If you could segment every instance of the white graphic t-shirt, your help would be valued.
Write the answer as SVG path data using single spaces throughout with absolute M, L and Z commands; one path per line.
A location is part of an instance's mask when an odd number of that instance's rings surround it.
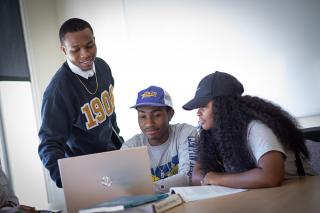
M 295 155 L 293 151 L 289 150 L 285 150 L 279 140 L 270 128 L 261 122 L 256 120 L 249 122 L 248 129 L 248 145 L 257 164 L 259 160 L 262 156 L 268 152 L 273 151 L 278 151 L 284 154 L 285 158 L 285 177 L 287 178 L 294 177 L 298 176 L 297 169 L 295 162 Z M 313 170 L 308 162 L 301 158 L 306 175 L 316 175 L 315 171 Z
M 189 185 L 190 165 L 190 159 L 189 152 L 188 141 L 194 141 L 197 135 L 196 128 L 188 124 L 181 123 L 183 124 L 178 124 L 170 125 L 169 136 L 168 140 L 164 143 L 157 146 L 153 146 L 149 144 L 147 137 L 145 137 L 143 133 L 134 136 L 128 140 L 122 145 L 121 149 L 143 146 L 147 146 L 149 154 L 151 166 L 151 174 L 156 186 L 156 191 L 167 192 L 170 187 L 177 186 L 184 186 Z

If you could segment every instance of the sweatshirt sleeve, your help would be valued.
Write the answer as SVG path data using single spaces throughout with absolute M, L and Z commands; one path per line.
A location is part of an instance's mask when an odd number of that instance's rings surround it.
M 73 112 L 71 107 L 69 108 L 67 106 L 72 106 L 67 99 L 62 97 L 63 91 L 59 91 L 55 90 L 57 91 L 53 91 L 48 95 L 45 94 L 43 99 L 41 111 L 42 123 L 39 132 L 40 143 L 38 149 L 38 154 L 44 165 L 49 171 L 51 177 L 55 182 L 58 187 L 62 187 L 59 170 L 58 163 L 58 159 L 65 158 L 65 145 L 70 135 L 72 127 L 72 116 Z

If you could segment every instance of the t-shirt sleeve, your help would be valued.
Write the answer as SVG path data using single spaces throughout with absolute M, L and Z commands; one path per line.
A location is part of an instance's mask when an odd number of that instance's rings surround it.
M 189 179 L 186 175 L 182 174 L 177 174 L 172 176 L 171 176 L 164 179 L 161 179 L 155 182 L 154 183 L 156 193 L 168 193 L 171 187 L 177 187 L 188 186 L 189 184 Z
M 190 173 L 191 166 L 191 162 L 189 148 L 189 140 L 195 139 L 196 135 L 197 135 L 196 128 L 195 128 L 191 126 L 186 126 L 182 131 L 180 135 L 181 135 L 181 139 L 179 145 L 178 154 L 179 152 L 179 172 L 177 173 L 187 175 Z
M 269 127 L 262 123 L 258 121 L 252 121 L 248 126 L 248 142 L 249 150 L 251 150 L 251 152 L 256 162 L 257 163 L 262 156 L 268 152 L 273 151 L 278 151 L 282 153 L 286 156 L 286 153 L 282 145 L 277 137 Z
M 121 150 L 130 148 L 126 142 L 124 143 L 123 143 L 120 149 L 121 149 Z
M 136 135 L 129 139 L 123 143 L 120 149 L 126 149 L 136 147 L 144 146 L 146 145 L 146 141 L 144 140 L 146 140 L 143 136 L 142 134 L 137 134 L 139 135 Z

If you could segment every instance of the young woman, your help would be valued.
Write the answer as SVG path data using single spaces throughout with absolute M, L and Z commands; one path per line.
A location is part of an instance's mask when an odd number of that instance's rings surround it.
M 194 98 L 182 107 L 187 110 L 198 109 L 199 122 L 202 128 L 200 135 L 199 152 L 198 161 L 194 169 L 192 180 L 194 185 L 205 184 L 214 184 L 237 188 L 254 188 L 271 187 L 280 185 L 285 177 L 289 177 L 308 174 L 311 175 L 315 173 L 306 162 L 309 156 L 308 151 L 304 143 L 303 135 L 299 130 L 295 121 L 290 115 L 278 106 L 270 102 L 257 97 L 253 97 L 248 95 L 242 96 L 244 90 L 242 84 L 233 76 L 229 74 L 221 72 L 217 72 L 208 75 L 200 81 Z

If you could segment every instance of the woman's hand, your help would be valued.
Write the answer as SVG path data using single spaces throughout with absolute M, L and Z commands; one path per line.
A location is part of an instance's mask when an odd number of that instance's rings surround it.
M 201 185 L 219 185 L 219 180 L 221 176 L 221 174 L 216 172 L 208 172 L 201 181 Z
M 200 167 L 200 163 L 199 162 L 195 162 L 197 163 L 194 166 L 192 176 L 192 185 L 201 185 L 201 181 L 202 181 L 204 177 L 204 173 L 202 171 Z

